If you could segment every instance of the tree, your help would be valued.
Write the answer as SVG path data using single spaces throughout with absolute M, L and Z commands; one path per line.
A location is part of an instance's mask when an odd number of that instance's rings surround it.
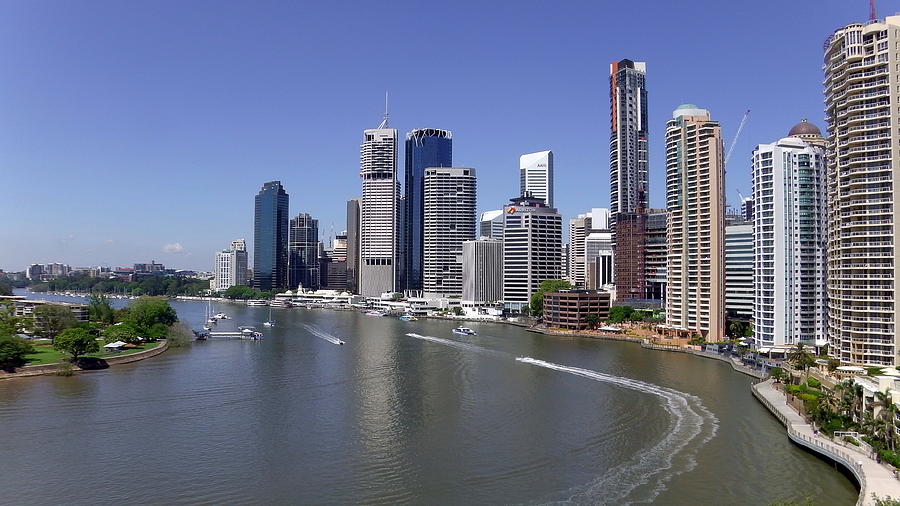
M 152 328 L 155 324 L 160 323 L 170 327 L 178 320 L 176 311 L 171 307 L 166 299 L 159 297 L 142 297 L 129 304 L 129 313 L 126 319 L 139 327 L 148 329 Z
M 453 307 L 452 311 L 455 316 L 463 316 L 464 314 L 464 312 L 462 308 L 458 306 L 454 306 L 456 307 Z
M 787 376 L 787 375 L 783 369 L 779 367 L 771 368 L 770 376 L 774 379 L 776 383 L 783 381 Z
M 548 280 L 541 282 L 538 291 L 531 295 L 530 306 L 531 315 L 536 316 L 541 316 L 543 309 L 543 301 L 544 293 L 571 289 L 572 285 L 567 280 Z
M 584 319 L 586 323 L 590 329 L 595 329 L 599 326 L 601 322 L 601 317 L 597 314 L 592 313 L 585 315 Z
M 19 337 L 6 335 L 8 336 L 0 336 L 0 369 L 8 370 L 12 368 L 24 365 L 26 355 L 35 351 L 32 345 L 25 339 Z
M 33 312 L 35 333 L 43 337 L 53 339 L 60 333 L 65 330 L 76 326 L 78 322 L 69 307 L 58 304 L 45 304 L 35 307 Z
M 815 358 L 812 353 L 807 350 L 802 342 L 798 342 L 794 349 L 789 353 L 787 358 L 789 363 L 797 369 L 804 371 L 806 377 L 808 377 L 808 369 L 816 364 Z
M 887 389 L 883 392 L 879 391 L 875 392 L 875 408 L 879 408 L 877 419 L 879 424 L 879 432 L 882 440 L 884 441 L 885 447 L 893 451 L 895 450 L 895 437 L 894 420 L 897 410 L 896 406 L 893 402 L 890 390 Z
M 834 372 L 840 365 L 840 360 L 833 358 L 829 358 L 827 362 L 827 367 L 829 371 L 830 372 Z
M 103 330 L 102 335 L 104 339 L 105 343 L 120 341 L 134 344 L 140 342 L 139 337 L 143 337 L 147 333 L 131 322 L 124 322 L 122 323 L 110 326 Z
M 109 325 L 114 323 L 116 311 L 112 307 L 109 298 L 104 294 L 92 294 L 89 298 L 89 313 L 91 321 L 97 322 Z
M 608 321 L 611 323 L 620 323 L 630 319 L 634 310 L 631 306 L 612 306 L 609 312 Z
M 4 275 L 0 277 L 0 295 L 7 295 L 5 296 L 13 295 L 13 286 L 10 280 Z
M 223 292 L 222 296 L 229 299 L 240 299 L 244 300 L 258 297 L 257 296 L 258 292 L 251 287 L 243 285 L 235 285 L 230 287 Z
M 53 344 L 53 348 L 59 351 L 71 354 L 72 360 L 76 360 L 81 356 L 99 351 L 100 347 L 94 336 L 88 331 L 82 328 L 69 328 L 59 333 L 54 340 Z
M 9 300 L 5 302 L 0 302 L 0 337 L 12 337 L 16 335 L 20 332 L 26 329 L 28 321 L 20 317 L 15 316 L 15 304 Z
M 728 326 L 729 334 L 733 337 L 742 337 L 744 330 L 744 324 L 739 321 L 731 321 Z

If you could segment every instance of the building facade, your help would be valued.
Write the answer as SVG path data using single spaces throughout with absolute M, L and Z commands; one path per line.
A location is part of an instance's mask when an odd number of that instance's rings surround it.
M 896 241 L 897 225 L 900 221 L 900 207 L 895 202 L 895 186 L 900 180 L 900 114 L 896 107 L 900 102 L 900 71 L 895 67 L 900 55 L 900 16 L 889 16 L 883 21 L 849 25 L 836 31 L 826 42 L 824 63 L 825 107 L 828 126 L 826 161 L 826 173 L 828 208 L 828 279 L 827 284 L 829 352 L 846 364 L 898 366 L 900 315 L 897 305 L 900 300 L 900 263 Z
M 462 273 L 463 277 L 462 298 L 463 302 L 479 305 L 497 303 L 503 299 L 503 242 L 499 240 L 482 238 L 477 240 L 465 241 L 462 246 Z
M 585 239 L 585 253 L 586 263 L 585 286 L 588 290 L 611 289 L 614 283 L 614 268 L 615 256 L 613 242 L 613 234 L 608 230 L 591 232 Z
M 568 263 L 568 278 L 573 286 L 580 288 L 585 287 L 586 279 L 586 268 L 587 260 L 585 248 L 585 238 L 592 232 L 592 218 L 589 212 L 585 214 L 580 214 L 576 217 L 569 220 L 569 246 L 567 259 Z
M 379 128 L 366 130 L 361 148 L 361 162 L 362 194 L 360 216 L 359 283 L 359 293 L 366 296 L 378 296 L 383 293 L 398 291 L 400 267 L 398 260 L 401 256 L 399 250 L 400 242 L 399 183 L 397 177 L 397 130 L 388 128 L 386 119 Z
M 479 221 L 479 238 L 490 238 L 500 240 L 502 240 L 503 232 L 503 209 L 498 210 L 492 210 L 481 213 Z
M 734 321 L 749 322 L 753 319 L 754 299 L 754 228 L 752 223 L 740 220 L 725 225 L 725 308 L 727 321 Z
M 404 253 L 405 273 L 405 288 L 411 290 L 422 290 L 423 286 L 424 187 L 425 169 L 432 167 L 452 167 L 452 133 L 448 130 L 425 128 L 413 130 L 406 134 L 405 157 Z
M 288 218 L 289 196 L 279 181 L 272 181 L 264 184 L 262 188 L 255 198 L 254 248 L 253 287 L 261 291 L 275 291 L 287 287 L 288 247 Z
M 423 290 L 426 295 L 447 296 L 458 296 L 462 294 L 463 284 L 462 261 L 462 243 L 476 238 L 476 169 L 468 168 L 425 168 L 424 175 L 424 207 Z
M 542 199 L 526 196 L 513 198 L 504 209 L 503 256 L 503 302 L 509 309 L 518 310 L 528 305 L 531 295 L 536 292 L 543 281 L 560 279 L 562 274 L 562 218 L 555 209 L 546 205 Z
M 213 283 L 212 287 L 213 291 L 223 291 L 233 286 L 242 285 L 247 285 L 248 256 L 244 239 L 232 241 L 230 248 L 216 253 L 215 258 L 215 262 Z
M 359 293 L 359 263 L 360 241 L 360 226 L 361 198 L 352 198 L 347 203 L 347 213 L 346 264 L 347 290 L 352 293 Z
M 599 320 L 604 320 L 608 318 L 611 301 L 611 294 L 603 291 L 577 290 L 565 290 L 557 292 L 548 292 L 544 294 L 543 305 L 543 319 L 547 327 L 575 330 L 586 329 L 590 327 L 588 315 L 596 315 Z
M 300 287 L 307 289 L 317 289 L 321 286 L 320 279 L 320 268 L 319 251 L 320 247 L 318 221 L 305 213 L 300 213 L 290 220 L 289 229 L 289 288 L 294 291 Z
M 663 209 L 652 209 L 647 211 L 644 241 L 643 261 L 645 270 L 646 288 L 644 299 L 656 301 L 663 301 L 666 294 L 667 278 L 668 236 L 668 212 Z
M 756 289 L 753 310 L 754 337 L 759 347 L 790 347 L 801 341 L 812 343 L 826 336 L 826 219 L 825 158 L 821 135 L 815 145 L 794 136 L 819 130 L 805 121 L 792 128 L 788 137 L 771 144 L 758 145 L 753 154 L 753 174 L 755 230 L 754 245 L 755 254 L 754 277 Z
M 521 195 L 529 195 L 535 198 L 542 199 L 548 207 L 553 207 L 554 168 L 553 167 L 553 154 L 550 150 L 526 154 L 520 156 L 520 191 Z
M 667 275 L 666 324 L 669 329 L 681 335 L 697 335 L 709 341 L 718 341 L 724 338 L 725 309 L 724 304 L 724 211 L 725 205 L 724 192 L 725 180 L 722 139 L 719 123 L 711 120 L 709 111 L 690 104 L 678 106 L 666 127 L 667 210 L 669 214 Z
M 610 95 L 611 117 L 610 148 L 610 208 L 613 227 L 620 213 L 630 213 L 642 208 L 646 208 L 649 201 L 648 136 L 648 108 L 646 84 L 646 63 L 624 59 L 610 64 Z

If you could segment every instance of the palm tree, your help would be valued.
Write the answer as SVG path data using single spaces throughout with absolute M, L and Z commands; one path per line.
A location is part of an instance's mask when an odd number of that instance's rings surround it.
M 795 347 L 789 354 L 787 358 L 788 361 L 794 368 L 803 370 L 807 379 L 808 377 L 808 369 L 816 364 L 814 355 L 804 348 L 804 343 L 798 342 Z
M 877 418 L 879 433 L 884 442 L 886 448 L 890 448 L 891 452 L 895 450 L 895 439 L 894 418 L 897 410 L 890 393 L 890 389 L 887 389 L 883 392 L 875 392 L 875 407 L 879 409 Z

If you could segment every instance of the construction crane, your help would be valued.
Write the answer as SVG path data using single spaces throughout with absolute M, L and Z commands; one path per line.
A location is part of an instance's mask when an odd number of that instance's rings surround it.
M 735 147 L 741 133 L 749 117 L 751 111 L 748 109 L 744 114 L 734 137 L 727 152 L 724 163 L 726 167 Z

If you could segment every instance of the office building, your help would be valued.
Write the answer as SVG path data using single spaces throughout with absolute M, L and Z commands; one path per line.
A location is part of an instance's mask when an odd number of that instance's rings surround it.
M 568 278 L 573 286 L 580 288 L 585 287 L 586 271 L 586 263 L 585 238 L 592 232 L 592 218 L 589 212 L 586 214 L 580 214 L 576 217 L 569 220 L 569 236 L 570 240 L 569 244 L 567 260 L 568 266 Z
M 503 270 L 503 299 L 506 307 L 513 310 L 520 310 L 529 304 L 531 295 L 536 292 L 543 281 L 561 279 L 562 269 L 562 259 L 560 253 L 562 245 L 562 218 L 555 209 L 544 203 L 543 199 L 527 196 L 513 198 L 504 208 L 503 252 L 504 257 Z
M 397 178 L 397 131 L 387 127 L 387 116 L 378 128 L 365 130 L 361 151 L 361 163 L 362 193 L 360 217 L 359 282 L 359 294 L 367 296 L 378 296 L 384 293 L 396 292 L 399 287 L 400 266 L 398 262 L 400 242 L 399 182 Z
M 896 109 L 900 101 L 900 71 L 897 67 L 900 51 L 900 16 L 890 16 L 883 20 L 852 24 L 837 30 L 826 42 L 824 63 L 825 107 L 828 130 L 826 155 L 828 276 L 827 287 L 829 352 L 846 364 L 897 366 L 900 313 L 897 307 L 900 285 L 897 269 L 900 263 L 897 253 L 896 226 L 900 221 L 900 207 L 896 203 L 895 181 L 900 180 L 900 159 L 896 148 L 900 143 L 900 110 Z
M 617 300 L 629 300 L 660 301 L 664 298 L 666 281 L 667 243 L 667 212 L 663 209 L 639 209 L 634 212 L 620 213 L 618 217 L 615 250 L 615 280 Z
M 686 336 L 696 335 L 710 341 L 718 341 L 724 338 L 725 313 L 724 308 L 724 228 L 725 186 L 722 137 L 719 123 L 711 120 L 709 111 L 688 104 L 677 107 L 666 127 L 666 184 L 667 208 L 669 215 L 666 311 L 666 326 L 675 333 Z
M 613 243 L 613 235 L 609 230 L 592 232 L 585 238 L 584 243 L 586 264 L 585 275 L 585 287 L 589 290 L 595 290 L 603 288 L 609 290 L 614 283 L 614 261 L 615 257 Z
M 465 241 L 462 246 L 462 273 L 463 277 L 462 298 L 464 302 L 479 305 L 495 303 L 501 301 L 503 297 L 503 242 L 499 240 L 482 238 L 477 240 Z
M 631 213 L 642 208 L 646 208 L 649 201 L 648 168 L 648 109 L 646 83 L 646 63 L 624 59 L 610 64 L 610 95 L 611 117 L 610 148 L 610 207 L 612 224 L 614 225 L 620 213 Z
M 520 191 L 521 195 L 529 195 L 535 198 L 544 200 L 545 204 L 549 207 L 553 208 L 553 154 L 550 150 L 522 155 L 520 158 Z
M 502 240 L 503 228 L 503 209 L 498 210 L 492 210 L 483 212 L 480 216 L 479 223 L 479 238 L 490 238 L 500 240 Z
M 359 293 L 359 264 L 360 242 L 360 226 L 361 198 L 352 198 L 347 203 L 347 215 L 346 264 L 347 290 L 352 293 Z
M 573 330 L 581 330 L 589 328 L 588 315 L 595 315 L 600 320 L 608 319 L 611 300 L 611 293 L 602 291 L 580 290 L 562 290 L 557 292 L 548 292 L 544 294 L 543 305 L 543 320 L 548 328 L 557 328 Z
M 476 171 L 471 168 L 430 167 L 425 169 L 423 198 L 424 202 L 423 271 L 423 290 L 426 295 L 441 296 L 458 296 L 462 294 L 463 283 L 462 264 L 462 243 L 476 238 Z
M 67 276 L 72 272 L 72 268 L 69 265 L 60 263 L 49 263 L 47 264 L 32 264 L 27 267 L 25 271 L 26 278 L 32 281 L 49 281 L 62 276 Z
M 244 239 L 232 241 L 230 248 L 217 252 L 215 256 L 215 262 L 213 272 L 213 282 L 211 288 L 214 291 L 224 291 L 233 286 L 242 285 L 247 285 L 248 256 Z
M 668 231 L 668 212 L 663 209 L 647 209 L 646 227 L 644 238 L 643 262 L 645 271 L 646 288 L 644 299 L 656 301 L 664 301 L 667 283 Z
M 771 144 L 758 145 L 753 154 L 753 179 L 755 202 L 755 263 L 754 267 L 755 293 L 753 317 L 754 337 L 759 347 L 788 348 L 801 341 L 811 344 L 826 336 L 826 201 L 824 148 L 820 143 L 811 144 L 798 137 L 819 130 L 813 125 L 804 121 L 794 127 L 785 138 Z
M 272 181 L 264 184 L 262 188 L 255 198 L 254 246 L 253 287 L 261 291 L 276 291 L 287 287 L 288 247 L 288 218 L 289 196 L 279 181 Z
M 294 290 L 299 288 L 308 289 L 318 289 L 320 285 L 320 263 L 319 254 L 320 246 L 318 224 L 318 220 L 314 219 L 308 214 L 300 213 L 290 220 L 289 229 L 289 289 Z
M 753 316 L 754 298 L 754 241 L 753 224 L 742 220 L 738 220 L 726 224 L 725 231 L 725 308 L 727 321 L 751 322 Z
M 425 128 L 413 130 L 406 134 L 405 157 L 405 177 L 404 234 L 405 288 L 411 290 L 423 290 L 423 266 L 424 202 L 423 198 L 425 169 L 432 167 L 452 167 L 452 133 L 448 130 Z

